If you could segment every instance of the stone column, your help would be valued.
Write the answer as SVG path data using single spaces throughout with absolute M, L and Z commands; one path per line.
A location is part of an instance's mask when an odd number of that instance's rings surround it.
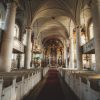
M 95 50 L 96 64 L 96 71 L 100 72 L 100 0 L 93 0 L 92 7 L 93 23 L 94 25 L 94 36 Z
M 30 66 L 31 62 L 31 49 L 32 51 L 31 44 L 32 46 L 31 41 L 31 31 L 32 31 L 30 27 L 27 27 L 26 31 L 27 33 L 27 40 L 25 52 L 25 65 L 24 65 L 26 69 L 30 69 L 30 68 L 31 64 Z
M 49 66 L 51 63 L 51 58 L 50 51 L 51 53 L 51 48 L 49 48 Z
M 17 68 L 19 69 L 23 67 L 24 65 L 24 59 L 23 55 L 25 54 L 18 54 L 18 61 Z M 20 41 L 23 45 L 24 33 L 21 33 L 20 36 Z
M 80 27 L 76 27 L 76 57 L 77 69 L 81 70 L 83 65 L 82 62 L 82 53 L 80 47 Z
M 66 46 L 66 68 L 68 68 L 68 48 Z
M 69 67 L 72 68 L 74 68 L 74 48 L 73 39 L 73 35 L 72 34 L 74 33 L 71 33 L 70 42 L 70 63 Z
M 69 68 L 69 45 L 70 47 L 69 38 L 67 41 L 66 54 L 66 67 Z
M 16 10 L 17 6 L 16 2 L 10 2 L 12 3 L 8 3 L 7 6 L 7 10 L 5 18 L 5 27 L 3 35 L 3 39 L 1 49 L 1 55 L 0 56 L 1 58 L 0 71 L 4 71 L 9 72 L 11 69 L 11 62 L 12 56 L 13 42 L 13 38 L 14 38 L 13 34 L 14 36 L 13 31 L 15 24 Z
M 57 65 L 59 65 L 59 60 L 58 62 L 59 58 L 59 48 L 57 48 Z
M 51 65 L 51 55 L 49 53 L 49 65 Z
M 66 68 L 66 51 L 67 45 L 65 40 L 64 43 L 64 51 L 63 49 L 64 53 L 64 65 Z

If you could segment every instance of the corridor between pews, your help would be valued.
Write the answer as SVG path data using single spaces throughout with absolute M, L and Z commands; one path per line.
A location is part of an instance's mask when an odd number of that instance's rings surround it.
M 50 68 L 46 76 L 42 81 L 43 82 L 41 82 L 30 92 L 28 96 L 24 96 L 26 97 L 22 100 L 78 100 L 78 98 L 76 96 L 71 90 L 68 86 L 68 85 L 64 83 L 64 81 L 61 77 L 58 70 L 55 68 Z

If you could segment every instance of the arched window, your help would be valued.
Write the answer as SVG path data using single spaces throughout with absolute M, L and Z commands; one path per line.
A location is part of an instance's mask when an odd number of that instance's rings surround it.
M 5 15 L 6 12 L 4 7 L 2 3 L 0 3 L 0 29 L 4 29 L 4 27 Z
M 93 28 L 93 24 L 92 22 L 89 28 L 90 38 L 91 40 L 94 36 Z
M 14 31 L 14 37 L 18 39 L 19 37 L 19 29 L 18 25 L 15 24 Z
M 90 40 L 94 38 L 94 32 L 93 27 L 93 23 L 91 23 L 89 29 L 89 36 Z M 95 58 L 95 54 L 91 54 L 91 68 L 94 69 L 96 65 L 95 66 L 96 63 Z

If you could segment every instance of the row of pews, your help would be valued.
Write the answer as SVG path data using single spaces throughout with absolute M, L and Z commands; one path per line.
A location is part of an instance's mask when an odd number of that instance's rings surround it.
M 24 70 L 26 69 L 20 70 L 16 70 L 9 72 L 0 72 L 0 100 L 22 100 L 23 97 L 28 94 L 31 89 L 33 89 L 36 84 L 41 80 L 43 76 L 45 76 L 48 71 L 48 68 L 40 68 L 36 69 L 32 69 Z
M 61 75 L 64 79 L 65 81 L 77 96 L 80 100 L 100 100 L 100 73 L 98 73 L 91 71 L 84 71 L 72 70 L 60 68 L 59 71 Z

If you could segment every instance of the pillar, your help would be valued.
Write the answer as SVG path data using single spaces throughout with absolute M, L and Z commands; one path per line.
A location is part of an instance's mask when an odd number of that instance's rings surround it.
M 59 65 L 59 48 L 57 48 L 57 65 Z
M 8 3 L 7 6 L 7 10 L 5 18 L 5 25 L 4 29 L 3 38 L 1 49 L 1 53 L 0 58 L 1 56 L 0 60 L 1 58 L 0 71 L 4 71 L 8 72 L 11 71 L 11 62 L 12 56 L 13 42 L 14 36 L 13 31 L 15 24 L 16 10 L 17 6 L 16 2 L 10 2 L 12 3 Z
M 66 68 L 68 68 L 68 47 L 66 47 Z
M 27 36 L 27 40 L 25 52 L 25 65 L 24 65 L 26 69 L 30 69 L 31 63 L 31 52 L 32 48 L 31 39 L 31 31 L 32 31 L 30 27 L 28 27 L 26 28 Z
M 71 32 L 70 37 L 70 63 L 69 67 L 73 69 L 74 67 L 74 50 L 73 37 L 73 32 Z
M 66 67 L 69 68 L 70 68 L 69 65 L 69 49 L 70 43 L 68 38 L 67 42 L 66 53 Z
M 83 65 L 82 62 L 82 54 L 80 46 L 80 27 L 77 27 L 76 30 L 76 57 L 77 69 L 81 70 Z
M 94 36 L 95 50 L 96 64 L 96 69 L 95 70 L 99 72 L 100 72 L 100 0 L 93 0 L 92 5 L 92 14 L 93 18 L 94 32 Z
M 23 67 L 24 67 L 24 53 L 22 54 L 18 54 L 18 64 L 17 68 L 19 69 Z M 20 38 L 20 42 L 23 43 L 24 36 L 23 32 L 22 34 L 19 35 L 21 35 Z
M 64 51 L 63 49 L 64 53 L 64 67 L 66 67 L 66 47 L 67 49 L 66 41 L 64 41 Z
M 51 48 L 49 48 L 49 66 L 51 63 L 51 56 L 50 51 L 51 53 Z
M 51 63 L 51 56 L 49 54 L 49 66 Z

